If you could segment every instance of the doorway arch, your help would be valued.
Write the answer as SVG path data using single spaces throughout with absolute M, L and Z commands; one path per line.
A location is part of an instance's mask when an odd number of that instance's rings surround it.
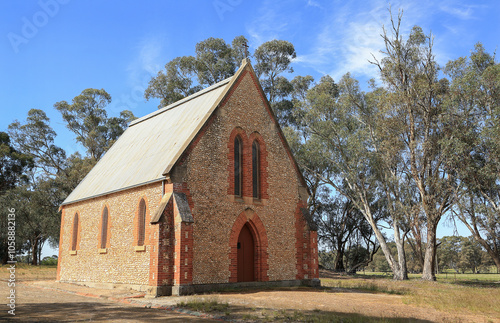
M 229 256 L 230 260 L 230 275 L 229 282 L 237 282 L 244 278 L 237 274 L 244 275 L 239 269 L 238 260 L 238 242 L 243 242 L 239 239 L 243 232 L 243 239 L 246 239 L 248 244 L 251 236 L 253 244 L 253 281 L 268 281 L 269 279 L 267 274 L 268 268 L 268 241 L 266 231 L 262 222 L 258 216 L 253 210 L 249 208 L 240 214 L 233 224 L 229 240 L 230 252 Z M 248 263 L 251 259 L 246 259 L 244 263 Z M 250 258 L 252 256 L 247 253 L 246 257 Z M 244 255 L 239 255 L 244 257 Z

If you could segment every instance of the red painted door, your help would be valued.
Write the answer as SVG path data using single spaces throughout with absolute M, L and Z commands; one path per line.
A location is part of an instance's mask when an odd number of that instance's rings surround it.
M 250 230 L 246 224 L 242 229 L 239 236 L 237 246 L 237 276 L 238 282 L 246 282 L 255 280 L 254 275 L 254 243 L 252 234 Z

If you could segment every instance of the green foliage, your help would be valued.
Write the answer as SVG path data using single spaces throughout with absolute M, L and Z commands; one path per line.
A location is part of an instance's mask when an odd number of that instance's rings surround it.
M 495 57 L 487 53 L 479 42 L 469 57 L 462 57 L 450 62 L 446 65 L 445 72 L 451 78 L 450 94 L 447 100 L 447 105 L 452 112 L 445 120 L 448 126 L 448 136 L 442 140 L 443 153 L 446 157 L 447 165 L 456 174 L 458 186 L 456 190 L 457 202 L 454 211 L 455 216 L 467 226 L 475 238 L 486 250 L 499 269 L 500 267 L 500 144 L 498 139 L 500 135 L 500 81 L 500 64 L 495 61 Z
M 204 87 L 212 85 L 234 75 L 242 60 L 251 55 L 247 50 L 247 40 L 243 35 L 234 38 L 231 44 L 226 43 L 223 39 L 211 37 L 196 44 L 194 56 L 183 56 L 175 58 L 166 64 L 164 69 L 151 79 L 144 95 L 147 100 L 154 99 L 160 99 L 159 109 L 199 91 Z M 295 86 L 281 74 L 285 72 L 292 72 L 291 63 L 296 56 L 294 46 L 289 42 L 281 40 L 273 40 L 264 43 L 257 48 L 253 56 L 256 61 L 255 68 L 263 88 L 274 110 L 278 115 L 278 119 L 286 120 L 291 114 L 292 106 L 291 97 Z
M 66 123 L 68 129 L 75 133 L 77 142 L 81 143 L 87 150 L 87 154 L 94 160 L 99 160 L 116 139 L 123 133 L 128 123 L 135 119 L 134 115 L 128 110 L 121 112 L 119 117 L 108 118 L 105 108 L 111 101 L 111 96 L 104 90 L 93 89 L 89 88 L 82 91 L 82 93 L 74 98 L 71 105 L 65 101 L 57 102 L 54 106 L 61 114 Z
M 268 97 L 270 103 L 274 103 L 278 97 L 280 87 L 288 86 L 286 78 L 279 77 L 282 73 L 287 72 L 292 73 L 293 69 L 290 65 L 293 59 L 296 58 L 296 53 L 293 44 L 287 41 L 275 39 L 264 43 L 255 50 L 254 57 L 256 61 L 255 70 L 257 75 L 260 79 L 264 91 Z
M 4 132 L 0 132 L 0 196 L 9 189 L 11 189 L 20 183 L 27 181 L 28 179 L 25 173 L 33 167 L 33 162 L 31 157 L 25 154 L 20 153 L 14 149 L 14 148 L 11 144 L 10 138 L 8 134 Z
M 57 256 L 53 255 L 55 256 L 47 256 L 45 257 L 41 260 L 40 265 L 51 266 L 57 266 L 58 262 L 58 260 Z
M 147 100 L 154 98 L 158 98 L 161 99 L 158 109 L 175 102 L 200 90 L 202 87 L 198 85 L 194 85 L 193 77 L 196 75 L 195 62 L 196 64 L 195 58 L 191 56 L 185 56 L 183 57 L 178 57 L 169 62 L 165 66 L 165 71 L 159 71 L 156 77 L 153 77 L 150 81 L 144 95 Z
M 233 75 L 238 65 L 233 56 L 234 52 L 230 45 L 227 44 L 223 39 L 211 37 L 196 44 L 195 49 L 196 54 L 195 63 L 195 69 L 196 67 L 198 81 L 200 85 L 211 85 L 219 82 Z
M 244 57 L 245 53 L 246 38 L 242 36 L 238 36 L 232 41 L 232 46 L 226 43 L 223 39 L 211 37 L 196 44 L 195 49 L 195 56 L 184 56 L 175 58 L 166 64 L 164 71 L 159 71 L 157 75 L 150 80 L 148 87 L 145 91 L 144 95 L 147 100 L 155 98 L 160 100 L 159 108 L 161 108 L 199 91 L 206 86 L 212 85 L 225 79 L 233 75 Z
M 25 124 L 22 124 L 17 120 L 9 125 L 9 134 L 17 150 L 31 157 L 37 170 L 40 170 L 44 176 L 54 176 L 60 172 L 65 166 L 66 153 L 63 149 L 55 145 L 54 142 L 56 135 L 55 131 L 51 128 L 49 119 L 44 111 L 37 109 L 30 109 Z

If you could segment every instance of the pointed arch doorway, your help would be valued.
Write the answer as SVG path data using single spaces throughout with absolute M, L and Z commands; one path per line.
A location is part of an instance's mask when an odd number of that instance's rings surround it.
M 255 280 L 255 245 L 253 235 L 247 223 L 242 228 L 239 235 L 237 245 L 237 282 L 247 282 Z
M 230 263 L 228 268 L 230 273 L 229 282 L 256 281 L 270 281 L 267 272 L 269 268 L 268 263 L 268 240 L 265 227 L 257 214 L 252 209 L 248 208 L 236 218 L 231 231 L 229 241 L 229 245 L 230 249 L 229 256 Z

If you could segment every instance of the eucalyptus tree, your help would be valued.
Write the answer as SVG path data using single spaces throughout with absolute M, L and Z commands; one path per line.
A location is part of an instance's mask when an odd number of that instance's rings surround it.
M 16 150 L 13 146 L 9 135 L 5 132 L 0 132 L 0 196 L 6 191 L 13 188 L 20 183 L 27 180 L 26 173 L 28 171 L 33 167 L 33 161 L 32 157 Z
M 24 185 L 29 179 L 27 174 L 33 167 L 33 159 L 28 155 L 22 153 L 14 148 L 9 136 L 6 132 L 0 132 L 0 204 L 2 207 L 0 211 L 1 218 L 0 229 L 0 259 L 3 264 L 6 264 L 8 260 L 9 242 L 9 228 L 8 214 L 14 213 L 11 210 L 16 208 L 14 196 L 13 192 L 17 186 Z
M 273 109 L 281 120 L 280 116 L 284 114 L 286 116 L 291 115 L 292 107 L 290 97 L 293 91 L 293 85 L 282 73 L 293 72 L 291 64 L 296 55 L 294 47 L 290 42 L 282 40 L 271 40 L 260 45 L 255 51 L 253 55 L 248 51 L 248 41 L 243 35 L 234 38 L 231 44 L 226 43 L 223 39 L 211 37 L 196 44 L 194 55 L 177 57 L 167 63 L 164 70 L 159 71 L 157 75 L 152 77 L 144 94 L 146 99 L 160 99 L 159 109 L 197 92 L 203 88 L 214 84 L 234 75 L 241 63 L 242 59 L 253 57 L 255 61 L 255 70 L 265 93 Z
M 452 112 L 446 120 L 448 124 L 448 136 L 443 139 L 444 152 L 447 157 L 448 165 L 457 175 L 459 185 L 456 190 L 457 197 L 453 214 L 470 230 L 475 239 L 482 245 L 500 271 L 500 140 L 500 64 L 495 61 L 495 57 L 486 52 L 483 46 L 479 42 L 469 57 L 462 57 L 448 63 L 444 72 L 451 78 L 450 94 L 448 104 Z
M 135 119 L 133 113 L 127 110 L 122 111 L 119 117 L 108 117 L 106 107 L 111 101 L 111 96 L 103 89 L 94 89 L 90 88 L 82 91 L 82 93 L 74 98 L 71 104 L 65 101 L 61 101 L 54 104 L 54 106 L 61 114 L 66 124 L 67 128 L 76 135 L 76 141 L 83 145 L 87 151 L 88 156 L 97 162 L 125 130 L 129 122 Z
M 385 180 L 382 171 L 387 171 L 388 165 L 384 165 L 383 153 L 388 149 L 394 149 L 394 147 L 381 145 L 383 133 L 379 128 L 383 125 L 380 121 L 382 109 L 378 108 L 379 94 L 367 95 L 360 90 L 358 82 L 347 73 L 337 85 L 330 77 L 326 76 L 307 92 L 306 99 L 298 108 L 297 114 L 301 116 L 301 129 L 306 135 L 302 136 L 303 149 L 320 162 L 324 167 L 310 168 L 305 160 L 299 157 L 299 162 L 304 169 L 335 189 L 337 193 L 346 197 L 363 216 L 371 228 L 389 264 L 395 279 L 407 279 L 404 252 L 396 257 L 390 248 L 380 226 L 382 217 L 394 228 L 395 239 L 401 246 L 398 251 L 403 250 L 404 234 L 400 232 L 403 224 L 403 217 L 388 208 L 387 191 L 380 183 Z
M 157 75 L 150 80 L 144 95 L 147 100 L 155 98 L 160 100 L 159 108 L 161 108 L 199 91 L 204 87 L 212 85 L 225 79 L 232 76 L 240 64 L 242 59 L 246 57 L 246 53 L 247 39 L 243 36 L 239 36 L 234 38 L 231 45 L 227 43 L 221 38 L 215 38 L 211 37 L 195 44 L 195 56 L 182 56 L 174 58 L 165 65 L 165 70 L 159 71 Z
M 408 162 L 406 163 L 407 171 L 418 190 L 426 223 L 426 244 L 422 280 L 435 280 L 436 254 L 436 232 L 439 221 L 452 205 L 454 177 L 448 170 L 442 151 L 441 140 L 445 135 L 445 131 L 442 121 L 447 112 L 444 102 L 447 91 L 448 83 L 446 79 L 438 79 L 439 69 L 434 57 L 432 37 L 423 33 L 421 27 L 415 26 L 406 40 L 401 36 L 400 27 L 402 13 L 399 13 L 397 21 L 391 20 L 391 31 L 383 30 L 383 39 L 385 43 L 384 57 L 379 61 L 375 59 L 373 63 L 379 68 L 381 77 L 387 92 L 387 97 L 394 114 L 399 116 L 402 133 L 399 139 L 404 146 L 404 157 Z
M 287 80 L 287 79 L 280 75 L 286 72 L 291 73 L 294 71 L 291 65 L 292 60 L 296 58 L 296 52 L 293 44 L 287 41 L 275 39 L 264 43 L 255 50 L 254 57 L 256 61 L 255 68 L 257 76 L 260 78 L 263 89 L 267 96 L 270 103 L 273 103 L 279 99 L 279 86 L 283 87 Z
M 66 151 L 54 144 L 56 133 L 50 125 L 50 120 L 44 111 L 39 109 L 30 109 L 28 113 L 25 123 L 16 120 L 9 125 L 8 132 L 15 148 L 20 152 L 27 155 L 32 159 L 37 172 L 41 175 L 46 176 L 55 176 L 63 171 L 66 161 Z

